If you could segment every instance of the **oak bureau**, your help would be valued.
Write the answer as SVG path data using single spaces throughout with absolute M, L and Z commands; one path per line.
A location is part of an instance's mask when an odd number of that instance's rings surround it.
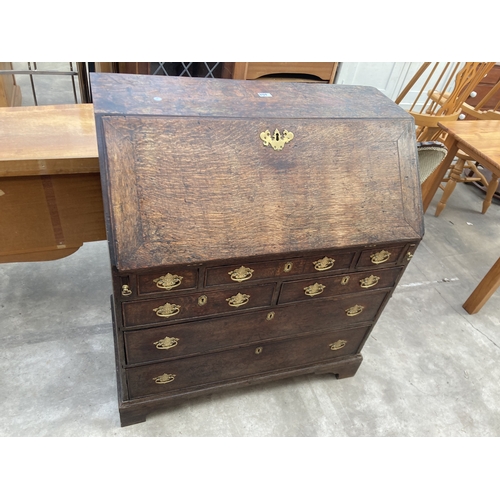
M 330 373 L 339 378 L 354 376 L 362 360 L 362 348 L 423 235 L 423 221 L 413 118 L 374 88 L 366 87 L 132 75 L 92 74 L 92 86 L 113 286 L 112 302 L 120 418 L 123 426 L 143 421 L 151 411 L 215 391 L 301 375 Z

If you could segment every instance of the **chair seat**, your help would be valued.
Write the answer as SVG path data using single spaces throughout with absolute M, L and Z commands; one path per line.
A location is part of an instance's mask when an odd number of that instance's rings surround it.
M 442 143 L 434 141 L 429 141 L 427 142 L 417 142 L 417 147 L 419 163 L 420 183 L 423 183 L 437 168 L 447 154 L 447 148 Z

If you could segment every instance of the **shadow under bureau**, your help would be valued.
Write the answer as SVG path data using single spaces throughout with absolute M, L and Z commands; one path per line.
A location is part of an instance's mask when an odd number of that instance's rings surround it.
M 361 350 L 422 237 L 423 224 L 413 119 L 374 88 L 259 81 L 211 80 L 131 75 L 93 74 L 92 83 L 105 211 L 113 277 L 112 303 L 120 414 L 122 426 L 144 421 L 149 412 L 194 397 L 221 390 L 311 373 L 333 373 L 339 378 L 354 376 L 362 360 Z

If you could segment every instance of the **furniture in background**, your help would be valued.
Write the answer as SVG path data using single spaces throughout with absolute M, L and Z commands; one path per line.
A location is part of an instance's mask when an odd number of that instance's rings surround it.
M 463 308 L 470 314 L 474 314 L 480 311 L 484 305 L 493 294 L 500 286 L 500 258 L 499 258 L 471 294 L 463 305 Z
M 419 163 L 420 182 L 422 184 L 429 178 L 445 157 L 447 153 L 447 149 L 445 145 L 436 141 L 430 141 L 426 142 L 417 142 L 417 148 Z
M 459 122 L 447 122 L 438 124 L 448 136 L 448 153 L 443 161 L 427 181 L 429 188 L 423 201 L 424 213 L 428 208 L 440 184 L 458 151 L 462 151 L 490 171 L 492 176 L 484 202 L 482 210 L 484 214 L 491 203 L 491 199 L 497 187 L 500 174 L 500 150 L 498 146 L 500 139 L 500 121 L 489 120 L 468 121 L 464 120 Z M 454 182 L 453 178 L 448 182 Z
M 22 98 L 21 89 L 16 83 L 15 75 L 10 74 L 0 74 L 0 107 L 8 107 L 21 106 Z M 0 62 L 0 70 L 12 70 L 12 62 Z
M 412 118 L 374 88 L 311 84 L 307 95 L 292 82 L 221 80 L 94 74 L 92 83 L 112 270 L 114 325 L 120 415 L 122 426 L 144 421 L 149 412 L 201 395 L 304 374 L 331 373 L 342 379 L 354 375 L 362 360 L 361 349 L 423 236 L 423 222 Z
M 311 62 L 307 63 L 301 62 L 236 62 L 234 63 L 225 63 L 225 71 L 228 77 L 236 79 L 249 80 L 262 78 L 301 82 L 315 83 L 333 83 L 338 66 L 338 62 Z
M 106 239 L 93 108 L 90 104 L 0 108 L 0 129 L 2 133 L 2 145 L 0 149 L 0 257 L 0 263 L 51 260 L 67 256 L 76 251 L 84 242 Z
M 414 117 L 416 128 L 416 140 L 420 142 L 437 141 L 443 142 L 447 147 L 446 136 L 437 123 L 451 123 L 459 119 L 463 103 L 467 100 L 472 92 L 494 66 L 495 63 L 478 62 L 454 63 L 436 63 L 424 62 L 394 101 L 408 111 Z M 430 187 L 429 176 L 421 182 L 422 196 L 425 200 L 428 196 Z

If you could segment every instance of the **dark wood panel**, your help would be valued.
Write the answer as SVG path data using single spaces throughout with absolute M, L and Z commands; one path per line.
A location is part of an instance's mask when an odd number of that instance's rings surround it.
M 183 359 L 137 368 L 127 369 L 129 396 L 133 398 L 206 385 L 242 377 L 273 372 L 293 367 L 317 363 L 343 356 L 356 354 L 368 330 L 366 327 L 349 331 L 333 332 L 310 337 L 307 341 L 297 339 L 271 343 L 264 343 L 260 346 L 244 347 L 234 350 Z M 173 378 L 172 382 L 160 383 L 154 381 L 163 376 L 168 380 Z M 334 344 L 342 347 L 332 350 Z
M 226 313 L 270 305 L 275 286 L 272 282 L 271 284 L 251 286 L 240 286 L 236 288 L 185 295 L 151 300 L 140 300 L 129 302 L 124 302 L 122 306 L 123 310 L 124 326 L 129 327 L 169 322 L 216 314 Z M 240 295 L 242 305 L 231 306 L 231 298 Z M 164 312 L 157 310 L 167 304 L 171 305 L 166 307 Z M 168 317 L 157 315 L 159 314 L 173 314 Z M 238 299 L 235 300 L 238 305 Z
M 236 318 L 231 316 L 138 331 L 130 331 L 125 334 L 127 349 L 127 363 L 132 364 L 196 354 L 278 337 L 286 337 L 306 334 L 310 332 L 325 330 L 334 330 L 372 321 L 375 317 L 380 306 L 387 295 L 387 291 L 368 294 L 361 298 L 357 296 L 330 300 L 318 300 L 313 303 L 305 302 L 287 306 L 276 307 L 257 312 L 239 314 Z M 158 349 L 155 343 L 166 337 L 177 339 L 175 347 L 168 349 Z M 347 316 L 346 309 L 356 304 L 364 306 L 363 312 L 356 316 Z M 169 345 L 167 340 L 164 344 Z

